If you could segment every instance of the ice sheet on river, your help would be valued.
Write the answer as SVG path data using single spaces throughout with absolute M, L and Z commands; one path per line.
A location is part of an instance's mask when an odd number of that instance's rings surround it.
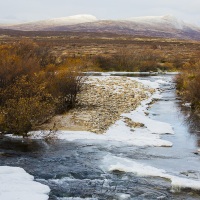
M 40 183 L 34 181 L 34 177 L 25 172 L 25 170 L 21 168 L 17 167 L 0 166 L 0 199 L 3 200 L 48 200 L 48 194 L 50 191 L 49 187 Z
M 102 166 L 101 166 L 104 171 L 115 171 L 128 172 L 136 174 L 138 176 L 146 177 L 147 176 L 159 177 L 167 179 L 171 181 L 172 188 L 174 191 L 178 191 L 182 188 L 188 188 L 196 190 L 200 190 L 200 179 L 196 180 L 182 177 L 180 177 L 177 175 L 168 174 L 165 170 L 146 165 L 143 164 L 130 159 L 113 156 L 108 154 L 109 155 L 105 156 L 102 162 Z
M 145 126 L 149 131 L 149 133 L 162 134 L 174 134 L 174 133 L 173 129 L 171 125 L 167 123 L 154 120 L 151 119 L 145 114 L 147 110 L 148 104 L 151 103 L 152 99 L 158 99 L 162 97 L 157 93 L 155 93 L 150 99 L 146 100 L 141 103 L 142 105 L 137 108 L 136 110 L 126 114 L 122 114 L 122 116 L 130 118 L 132 121 L 136 122 L 143 123 Z M 141 130 L 136 130 L 139 131 Z
M 80 131 L 80 132 L 67 131 L 63 131 L 59 132 L 58 137 L 60 139 L 64 139 L 69 141 L 80 140 L 93 140 L 93 142 L 98 142 L 103 141 L 101 142 L 108 141 L 115 141 L 137 146 L 165 146 L 169 147 L 173 145 L 172 144 L 171 142 L 160 139 L 160 136 L 155 134 L 151 134 L 147 129 L 138 129 L 134 131 L 133 131 L 127 126 L 123 120 L 119 120 L 112 126 L 111 126 L 105 134 L 96 134 L 89 132 L 84 132 Z

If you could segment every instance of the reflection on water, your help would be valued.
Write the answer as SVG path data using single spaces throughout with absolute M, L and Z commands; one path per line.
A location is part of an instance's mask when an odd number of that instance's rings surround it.
M 35 140 L 26 139 L 20 140 L 22 139 L 14 139 L 16 140 L 9 138 L 5 137 L 0 139 L 0 149 L 9 150 L 9 151 L 22 152 L 26 153 L 31 152 L 39 151 L 44 148 L 43 141 L 39 142 Z
M 180 101 L 179 106 L 180 113 L 184 116 L 184 123 L 186 124 L 188 128 L 188 132 L 197 137 L 197 144 L 199 148 L 200 146 L 200 116 L 196 113 L 192 111 L 190 107 L 186 107 L 182 105 L 182 101 Z
M 182 106 L 180 106 L 180 109 L 181 111 L 185 117 L 185 123 L 188 125 L 190 129 L 189 129 L 191 133 L 196 133 L 194 134 L 200 135 L 200 118 L 197 114 L 192 111 L 191 110 L 190 108 L 186 108 Z

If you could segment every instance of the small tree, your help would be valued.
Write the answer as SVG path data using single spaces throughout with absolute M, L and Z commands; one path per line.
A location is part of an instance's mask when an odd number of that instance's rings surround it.
M 56 100 L 57 102 L 57 111 L 58 113 L 62 113 L 76 106 L 77 100 L 77 94 L 82 90 L 84 81 L 85 81 L 86 77 L 82 74 L 81 70 L 78 70 L 74 68 L 72 69 L 63 68 L 59 70 L 55 72 L 54 72 L 50 78 L 48 86 L 50 92 Z
M 37 76 L 30 78 L 26 76 L 23 76 L 16 81 L 15 84 L 11 85 L 5 89 L 2 95 L 3 100 L 1 103 L 1 110 L 3 111 L 1 114 L 2 119 L 0 123 L 0 128 L 1 132 L 10 133 L 21 135 L 25 136 L 27 132 L 31 130 L 36 126 L 44 122 L 54 115 L 55 105 L 52 96 L 48 93 L 44 83 L 42 83 L 35 79 L 39 79 Z
M 49 64 L 49 60 L 48 55 L 40 52 L 41 48 L 36 44 L 31 41 L 22 41 L 11 46 L 9 45 L 0 46 L 0 132 L 7 133 L 12 133 L 25 136 L 29 131 L 34 129 L 36 126 L 40 125 L 52 117 L 56 112 L 62 113 L 75 106 L 77 99 L 77 94 L 81 91 L 84 78 L 79 67 L 84 65 L 81 59 L 68 59 L 66 63 L 58 67 L 53 63 Z

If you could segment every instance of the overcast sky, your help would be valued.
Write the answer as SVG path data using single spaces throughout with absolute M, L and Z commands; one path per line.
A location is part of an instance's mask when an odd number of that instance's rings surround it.
M 170 14 L 174 16 L 189 22 L 200 25 L 200 0 L 0 0 L 0 22 L 13 22 L 32 21 L 60 17 L 64 17 L 72 15 L 81 14 L 90 14 L 94 15 L 99 19 L 125 19 L 130 17 L 143 16 L 154 16 L 165 15 Z

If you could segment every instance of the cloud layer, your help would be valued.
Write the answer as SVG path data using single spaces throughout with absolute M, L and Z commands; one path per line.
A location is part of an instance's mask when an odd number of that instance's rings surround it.
M 25 21 L 45 19 L 59 17 L 61 17 L 78 14 L 91 14 L 96 16 L 100 19 L 125 19 L 130 17 L 141 16 L 150 16 L 171 14 L 179 18 L 189 22 L 195 23 L 200 25 L 200 0 L 175 0 L 177 1 L 171 0 L 110 0 L 56 0 L 16 0 L 18 1 L 8 0 L 4 1 L 2 0 L 0 8 L 0 22 L 6 21 L 10 22 L 17 21 Z

